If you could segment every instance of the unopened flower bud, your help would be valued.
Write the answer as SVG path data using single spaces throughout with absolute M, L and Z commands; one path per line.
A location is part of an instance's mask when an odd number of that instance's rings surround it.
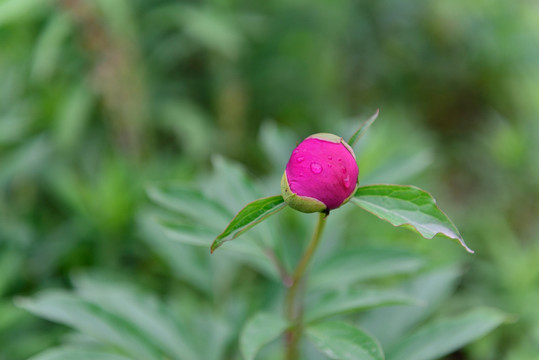
M 358 168 L 353 150 L 342 138 L 332 134 L 324 133 L 318 133 L 310 136 L 300 143 L 293 152 L 287 164 L 281 183 L 282 196 L 288 205 L 295 209 L 305 213 L 327 211 L 335 209 L 347 202 L 353 195 L 357 186 Z

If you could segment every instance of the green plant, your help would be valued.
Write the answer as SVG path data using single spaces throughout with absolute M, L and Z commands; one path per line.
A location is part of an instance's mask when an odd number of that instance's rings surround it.
M 505 314 L 490 308 L 479 308 L 469 311 L 439 311 L 455 288 L 462 272 L 458 264 L 434 264 L 420 254 L 393 246 L 347 246 L 343 231 L 353 210 L 349 205 L 331 213 L 324 235 L 319 231 L 312 239 L 320 242 L 320 251 L 302 255 L 305 244 L 303 236 L 313 224 L 309 216 L 283 207 L 280 217 L 272 217 L 251 228 L 271 207 L 260 213 L 249 213 L 244 222 L 238 222 L 239 216 L 227 227 L 227 221 L 245 203 L 275 187 L 278 177 L 271 177 L 264 182 L 254 183 L 241 167 L 220 157 L 214 157 L 214 173 L 201 177 L 198 188 L 176 185 L 153 185 L 147 193 L 161 207 L 145 209 L 138 218 L 143 237 L 170 267 L 179 281 L 163 300 L 131 284 L 131 279 L 111 279 L 100 274 L 82 273 L 73 277 L 74 291 L 46 291 L 31 299 L 20 299 L 19 305 L 41 316 L 70 326 L 78 330 L 77 336 L 66 339 L 63 346 L 36 356 L 33 360 L 93 358 L 116 359 L 224 359 L 285 358 L 279 334 L 286 334 L 289 358 L 301 352 L 307 359 L 436 359 L 457 349 L 485 334 L 505 320 Z M 413 194 L 429 204 L 423 214 L 439 214 L 429 195 L 416 188 L 393 185 L 368 185 L 359 187 L 351 201 L 365 207 L 379 205 L 378 198 L 394 205 L 418 206 L 407 195 Z M 229 230 L 217 238 L 219 244 L 249 230 L 211 256 L 208 251 L 209 239 L 226 226 Z M 279 138 L 273 129 L 267 128 L 265 143 L 286 147 L 284 137 Z M 439 226 L 458 235 L 448 218 L 442 215 Z M 312 254 L 316 266 L 311 269 L 308 278 L 302 275 Z M 249 204 L 239 215 L 266 203 L 266 199 Z M 293 265 L 303 256 L 303 266 L 291 277 Z M 390 222 L 401 207 L 388 214 L 377 213 Z M 282 316 L 284 306 L 290 308 L 289 318 Z M 401 190 L 392 196 L 383 190 Z M 300 327 L 309 342 L 300 337 Z M 326 215 L 322 212 L 318 219 L 325 221 Z M 297 312 L 296 304 L 302 306 L 301 314 Z M 283 204 L 277 198 L 273 206 Z M 429 236 L 428 230 L 428 226 L 421 231 Z
M 304 332 L 311 341 L 321 352 L 334 359 L 384 359 L 383 351 L 377 340 L 362 330 L 344 322 L 333 321 L 327 322 L 322 320 L 341 313 L 395 304 L 414 302 L 402 295 L 371 292 L 354 292 L 341 298 L 337 296 L 322 301 L 313 308 L 304 306 L 306 270 L 319 244 L 330 210 L 337 208 L 349 200 L 353 203 L 395 226 L 408 226 L 429 240 L 438 234 L 457 240 L 468 252 L 473 253 L 466 245 L 455 226 L 437 206 L 431 195 L 415 187 L 396 185 L 381 185 L 353 186 L 351 196 L 348 182 L 342 183 L 340 166 L 346 174 L 355 172 L 353 182 L 357 180 L 357 169 L 345 169 L 343 159 L 333 159 L 340 144 L 344 144 L 353 153 L 348 145 L 333 135 L 317 135 L 308 139 L 309 143 L 303 143 L 293 152 L 282 180 L 283 197 L 279 196 L 264 198 L 252 202 L 239 211 L 221 234 L 216 238 L 211 246 L 212 253 L 226 241 L 232 240 L 288 205 L 302 212 L 319 212 L 318 220 L 312 237 L 293 272 L 289 274 L 271 248 L 266 250 L 279 270 L 282 282 L 287 289 L 284 304 L 285 317 L 280 318 L 273 314 L 258 314 L 247 324 L 241 338 L 241 348 L 245 359 L 253 359 L 259 347 L 285 332 L 285 359 L 294 360 L 299 358 L 298 346 Z M 449 340 L 437 351 L 448 351 L 499 324 L 503 316 L 487 311 L 472 314 L 459 321 L 445 323 L 415 334 L 403 344 L 399 344 L 389 351 L 391 358 L 422 358 L 426 356 L 416 349 L 423 342 L 431 343 L 433 337 L 445 334 L 455 326 L 461 333 L 453 343 Z M 364 123 L 348 142 L 353 145 L 377 117 L 378 113 Z M 322 174 L 322 160 L 326 169 L 329 175 Z M 292 185 L 302 193 L 296 195 Z M 345 156 L 348 152 L 342 147 L 341 153 Z M 309 156 L 317 163 L 305 158 Z M 329 203 L 337 204 L 330 207 Z
M 268 221 L 276 239 L 250 231 L 209 258 L 205 247 L 222 228 L 188 232 L 200 223 L 180 211 L 146 210 L 145 185 L 173 178 L 175 182 L 197 181 L 194 187 L 227 208 L 230 219 L 246 202 L 277 192 L 285 161 L 298 137 L 321 130 L 341 134 L 351 133 L 349 115 L 383 104 L 384 118 L 357 147 L 361 184 L 411 183 L 432 191 L 478 252 L 473 258 L 448 241 L 417 241 L 413 232 L 393 228 L 350 205 L 332 213 L 312 263 L 316 274 L 327 259 L 356 259 L 350 269 L 370 260 L 368 246 L 406 249 L 424 260 L 416 272 L 356 281 L 352 286 L 394 286 L 455 260 L 466 269 L 451 300 L 440 303 L 430 317 L 452 314 L 482 304 L 501 309 L 515 320 L 449 358 L 535 360 L 539 349 L 539 321 L 537 284 L 539 192 L 538 54 L 529 44 L 537 43 L 539 18 L 533 2 L 498 2 L 459 0 L 448 2 L 291 1 L 257 2 L 238 0 L 201 1 L 53 0 L 0 0 L 0 352 L 0 360 L 21 360 L 59 343 L 79 347 L 82 332 L 72 335 L 69 328 L 46 321 L 12 305 L 14 297 L 31 296 L 45 289 L 79 286 L 74 272 L 123 274 L 129 286 L 136 282 L 145 292 L 174 307 L 192 303 L 184 298 L 194 296 L 192 312 L 212 314 L 207 322 L 232 324 L 222 357 L 237 359 L 236 337 L 247 318 L 258 310 L 281 313 L 283 304 L 274 307 L 256 297 L 284 299 L 283 288 L 271 264 L 238 254 L 234 244 L 262 239 L 264 248 L 273 248 L 289 274 L 299 260 L 315 216 L 296 215 L 287 208 Z M 260 189 L 239 203 L 198 186 L 214 176 L 209 170 L 211 153 L 218 153 L 244 164 Z M 152 222 L 153 214 L 178 228 L 176 234 L 162 224 L 137 226 L 136 213 L 144 224 Z M 214 158 L 214 169 L 240 169 L 231 161 Z M 357 324 L 371 315 L 366 311 L 345 318 Z M 282 345 L 278 340 L 258 354 L 261 359 Z M 367 329 L 381 340 L 387 336 L 388 328 L 372 331 L 374 320 Z M 294 130 L 294 135 L 262 119 L 269 118 Z M 212 317 L 215 312 L 235 314 L 221 321 Z M 106 350 L 133 355 L 117 344 Z M 170 238 L 200 245 L 202 249 L 166 239 Z M 330 270 L 319 278 L 331 284 Z M 179 193 L 178 202 L 193 200 Z M 220 262 L 235 263 L 234 270 Z M 96 343 L 87 337 L 84 346 Z M 381 341 L 387 350 L 392 341 Z M 79 297 L 77 290 L 64 292 Z M 234 186 L 221 191 L 237 192 Z

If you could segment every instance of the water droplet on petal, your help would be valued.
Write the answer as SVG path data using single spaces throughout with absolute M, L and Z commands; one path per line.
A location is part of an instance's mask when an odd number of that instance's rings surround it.
M 345 174 L 347 173 L 347 169 L 345 167 L 341 167 L 341 171 L 344 175 Z
M 345 175 L 343 178 L 343 182 L 346 189 L 347 187 L 347 190 L 350 186 L 350 179 L 349 175 Z
M 328 155 L 328 159 L 331 160 L 334 158 L 330 155 Z
M 342 158 L 338 158 L 338 161 L 341 162 L 342 160 Z
M 319 164 L 315 162 L 314 162 L 312 163 L 311 164 L 311 171 L 316 174 L 321 173 L 322 171 L 322 166 Z
M 303 161 L 304 161 L 304 157 L 300 157 L 302 156 L 299 157 L 295 160 L 299 163 Z
M 295 154 L 299 153 L 299 149 L 298 151 L 297 149 L 293 151 L 293 154 Z

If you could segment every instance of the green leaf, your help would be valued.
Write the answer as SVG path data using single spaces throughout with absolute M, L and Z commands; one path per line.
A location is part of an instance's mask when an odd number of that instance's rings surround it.
M 41 82 L 46 80 L 50 81 L 51 77 L 56 69 L 63 63 L 59 60 L 64 49 L 65 42 L 73 28 L 71 17 L 65 12 L 61 12 L 51 17 L 47 22 L 37 39 L 34 51 L 31 73 L 32 78 Z M 79 122 L 76 118 L 74 122 Z
M 249 360 L 254 359 L 256 354 L 262 347 L 278 337 L 288 326 L 287 321 L 273 314 L 258 313 L 249 320 L 244 327 L 240 336 L 240 348 L 244 359 Z
M 311 289 L 346 288 L 357 282 L 362 281 L 400 274 L 407 274 L 412 273 L 418 270 L 423 266 L 424 262 L 422 258 L 416 254 L 398 249 L 355 249 L 339 253 L 333 256 L 327 261 L 316 266 L 313 271 L 308 280 L 308 284 Z M 339 279 L 338 283 L 334 279 Z
M 237 261 L 243 262 L 276 280 L 280 280 L 279 275 L 267 254 L 257 241 L 252 241 L 254 233 L 251 232 L 245 237 L 249 236 L 248 240 L 241 243 L 232 243 L 227 246 L 225 251 Z M 203 226 L 194 224 L 190 225 L 177 223 L 172 221 L 155 221 L 155 225 L 162 230 L 169 241 L 169 239 L 179 243 L 203 247 L 208 247 L 211 238 L 215 237 L 216 231 Z M 173 264 L 180 260 L 177 251 L 172 253 Z M 187 261 L 183 260 L 185 262 L 191 262 L 194 260 L 188 259 Z
M 235 59 L 241 51 L 244 40 L 242 32 L 225 16 L 222 13 L 202 8 L 187 6 L 182 6 L 179 18 L 186 33 L 190 37 L 199 44 L 227 58 Z
M 206 195 L 220 203 L 229 210 L 230 214 L 225 220 L 225 223 L 218 230 L 225 228 L 233 215 L 254 199 L 262 198 L 266 192 L 260 190 L 258 185 L 253 180 L 246 170 L 243 165 L 229 159 L 217 155 L 212 157 L 213 172 L 211 176 L 201 179 L 202 186 Z M 259 247 L 275 249 L 277 240 L 274 236 L 268 223 L 262 223 L 249 233 L 249 237 L 254 239 L 253 243 Z
M 333 321 L 320 323 L 307 327 L 306 332 L 309 339 L 320 351 L 332 359 L 341 360 L 383 360 L 384 356 L 381 348 L 378 342 L 373 338 L 361 330 L 349 324 L 342 322 Z
M 142 234 L 142 238 L 168 265 L 173 275 L 191 285 L 197 289 L 208 295 L 212 294 L 212 269 L 210 265 L 209 256 L 201 256 L 201 254 L 207 255 L 205 249 L 195 247 L 191 245 L 186 245 L 178 241 L 172 241 L 167 236 L 163 236 L 162 229 L 155 220 L 158 215 L 154 211 L 145 210 L 138 216 L 137 221 Z
M 280 281 L 280 276 L 275 266 L 255 238 L 251 236 L 253 232 L 245 234 L 245 241 L 231 242 L 223 251 L 223 263 L 212 260 L 207 250 L 212 239 L 219 231 L 213 229 L 211 236 L 204 238 L 205 246 L 196 247 L 179 241 L 173 241 L 163 234 L 162 228 L 158 225 L 155 219 L 162 215 L 147 210 L 138 217 L 138 221 L 144 234 L 143 238 L 169 265 L 175 275 L 209 295 L 213 294 L 214 278 L 211 272 L 223 270 L 217 270 L 216 266 L 230 266 L 234 268 L 243 264 L 255 270 L 276 281 Z M 236 270 L 228 269 L 231 279 Z
M 83 298 L 97 305 L 129 323 L 148 339 L 159 346 L 162 351 L 167 353 L 169 357 L 176 359 L 183 359 L 196 360 L 201 358 L 197 354 L 197 350 L 192 347 L 185 335 L 192 329 L 181 328 L 180 324 L 176 322 L 168 309 L 157 298 L 130 285 L 108 279 L 104 276 L 99 277 L 94 275 L 79 274 L 72 279 L 78 294 Z
M 472 342 L 486 334 L 504 322 L 506 315 L 497 310 L 492 309 L 482 308 L 473 311 L 463 315 L 442 320 L 432 324 L 426 325 L 390 349 L 387 358 L 389 360 L 431 360 L 438 359 Z
M 227 220 L 232 214 L 220 204 L 209 198 L 195 189 L 186 186 L 176 185 L 163 185 L 161 186 L 150 186 L 147 191 L 148 195 L 153 201 L 162 206 L 178 213 L 190 219 L 217 229 L 226 223 Z
M 5 296 L 0 302 L 0 334 L 7 334 L 8 331 L 13 331 L 19 324 L 24 324 L 28 317 L 28 314 L 25 310 L 17 308 L 13 303 L 9 297 Z
M 155 346 L 145 337 L 129 324 L 123 320 L 97 306 L 68 293 L 59 291 L 47 291 L 32 299 L 17 299 L 17 305 L 37 315 L 72 327 L 84 333 L 116 347 L 128 353 L 136 359 L 160 360 L 162 356 Z
M 210 177 L 201 178 L 199 183 L 207 196 L 219 202 L 224 206 L 233 214 L 254 199 L 262 197 L 264 193 L 257 186 L 243 165 L 237 162 L 215 154 L 211 159 L 213 171 Z
M 19 23 L 23 21 L 29 20 L 45 12 L 51 8 L 53 1 L 49 0 L 5 0 L 0 2 L 0 27 L 14 23 Z
M 69 150 L 74 148 L 80 143 L 81 139 L 85 134 L 84 130 L 90 118 L 93 107 L 94 99 L 92 92 L 84 81 L 80 84 L 74 85 L 70 90 L 70 94 L 65 96 L 65 100 L 54 124 L 54 135 L 56 144 L 63 150 Z
M 406 282 L 396 290 L 402 292 L 415 299 L 418 299 L 424 305 L 420 306 L 400 305 L 371 310 L 361 316 L 360 326 L 368 331 L 376 337 L 385 349 L 393 344 L 405 334 L 408 334 L 412 328 L 432 314 L 445 301 L 450 297 L 456 287 L 461 274 L 460 268 L 455 266 L 446 267 L 435 269 L 427 273 L 414 277 Z M 387 326 L 390 322 L 391 326 Z
M 212 253 L 226 241 L 233 240 L 244 232 L 265 219 L 283 209 L 286 205 L 281 195 L 259 199 L 252 202 L 239 211 L 226 228 L 214 241 L 211 246 L 211 251 Z
M 26 139 L 24 143 L 10 152 L 4 154 L 0 153 L 0 186 L 14 178 L 24 176 L 36 176 L 46 169 L 49 163 L 52 152 L 52 147 L 49 140 L 44 136 L 38 136 L 32 139 Z
M 166 220 L 162 221 L 156 221 L 156 225 L 160 228 L 169 239 L 186 244 L 198 246 L 208 246 L 208 240 L 215 236 L 215 231 L 207 228 L 209 227 L 193 224 L 183 224 Z
M 377 167 L 369 172 L 368 169 L 365 176 L 359 179 L 359 183 L 365 185 L 377 184 L 386 182 L 395 183 L 403 183 L 416 176 L 428 168 L 433 163 L 434 157 L 433 152 L 429 149 L 423 149 L 420 151 L 411 152 L 409 151 L 396 154 L 387 159 L 375 159 L 370 161 L 377 163 Z M 359 159 L 358 162 L 363 163 L 364 159 Z M 374 150 L 368 149 L 375 152 L 377 149 Z
M 456 240 L 470 253 L 474 252 L 465 243 L 462 237 L 453 223 L 438 207 L 435 201 L 431 195 L 425 191 L 413 186 L 393 185 L 387 185 L 380 184 L 359 187 L 351 201 L 358 206 L 368 211 L 395 226 L 401 226 L 403 225 L 411 227 L 424 237 L 431 240 L 435 235 L 440 234 Z
M 0 255 L 0 296 L 3 296 L 7 291 L 10 285 L 17 282 L 17 278 L 18 279 L 24 265 L 23 264 L 24 256 L 22 252 L 17 251 L 13 250 L 9 250 L 4 248 L 2 253 Z
M 295 147 L 295 143 L 298 137 L 289 129 L 278 126 L 276 122 L 271 120 L 262 123 L 259 133 L 259 139 L 260 143 L 263 147 L 265 154 L 269 158 L 275 169 L 284 169 L 291 154 Z M 282 176 L 279 172 L 279 178 Z
M 360 290 L 353 290 L 340 293 L 332 293 L 324 297 L 319 301 L 308 308 L 305 316 L 308 323 L 332 316 L 356 312 L 368 309 L 391 305 L 412 304 L 418 304 L 417 300 L 405 294 L 394 291 L 369 289 L 367 290 L 364 289 Z
M 379 114 L 379 109 L 377 109 L 375 113 L 368 119 L 366 121 L 362 123 L 358 130 L 354 133 L 350 139 L 349 138 L 348 144 L 353 147 L 358 140 L 364 135 L 372 123 L 375 121 Z
M 64 347 L 60 348 L 56 348 L 48 350 L 30 358 L 29 360 L 132 360 L 133 358 L 126 357 L 116 354 L 108 353 L 100 351 L 86 350 L 77 349 L 73 348 Z

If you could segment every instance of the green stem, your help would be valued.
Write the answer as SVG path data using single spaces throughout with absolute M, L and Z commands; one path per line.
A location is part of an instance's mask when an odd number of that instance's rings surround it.
M 302 295 L 300 289 L 304 274 L 309 263 L 319 243 L 326 221 L 328 213 L 320 213 L 314 233 L 306 250 L 299 262 L 292 276 L 292 283 L 288 290 L 285 300 L 285 313 L 287 320 L 293 325 L 285 335 L 286 347 L 286 360 L 297 360 L 299 355 L 298 346 L 303 332 L 302 325 L 302 318 L 303 314 L 302 307 L 298 298 L 298 292 Z

